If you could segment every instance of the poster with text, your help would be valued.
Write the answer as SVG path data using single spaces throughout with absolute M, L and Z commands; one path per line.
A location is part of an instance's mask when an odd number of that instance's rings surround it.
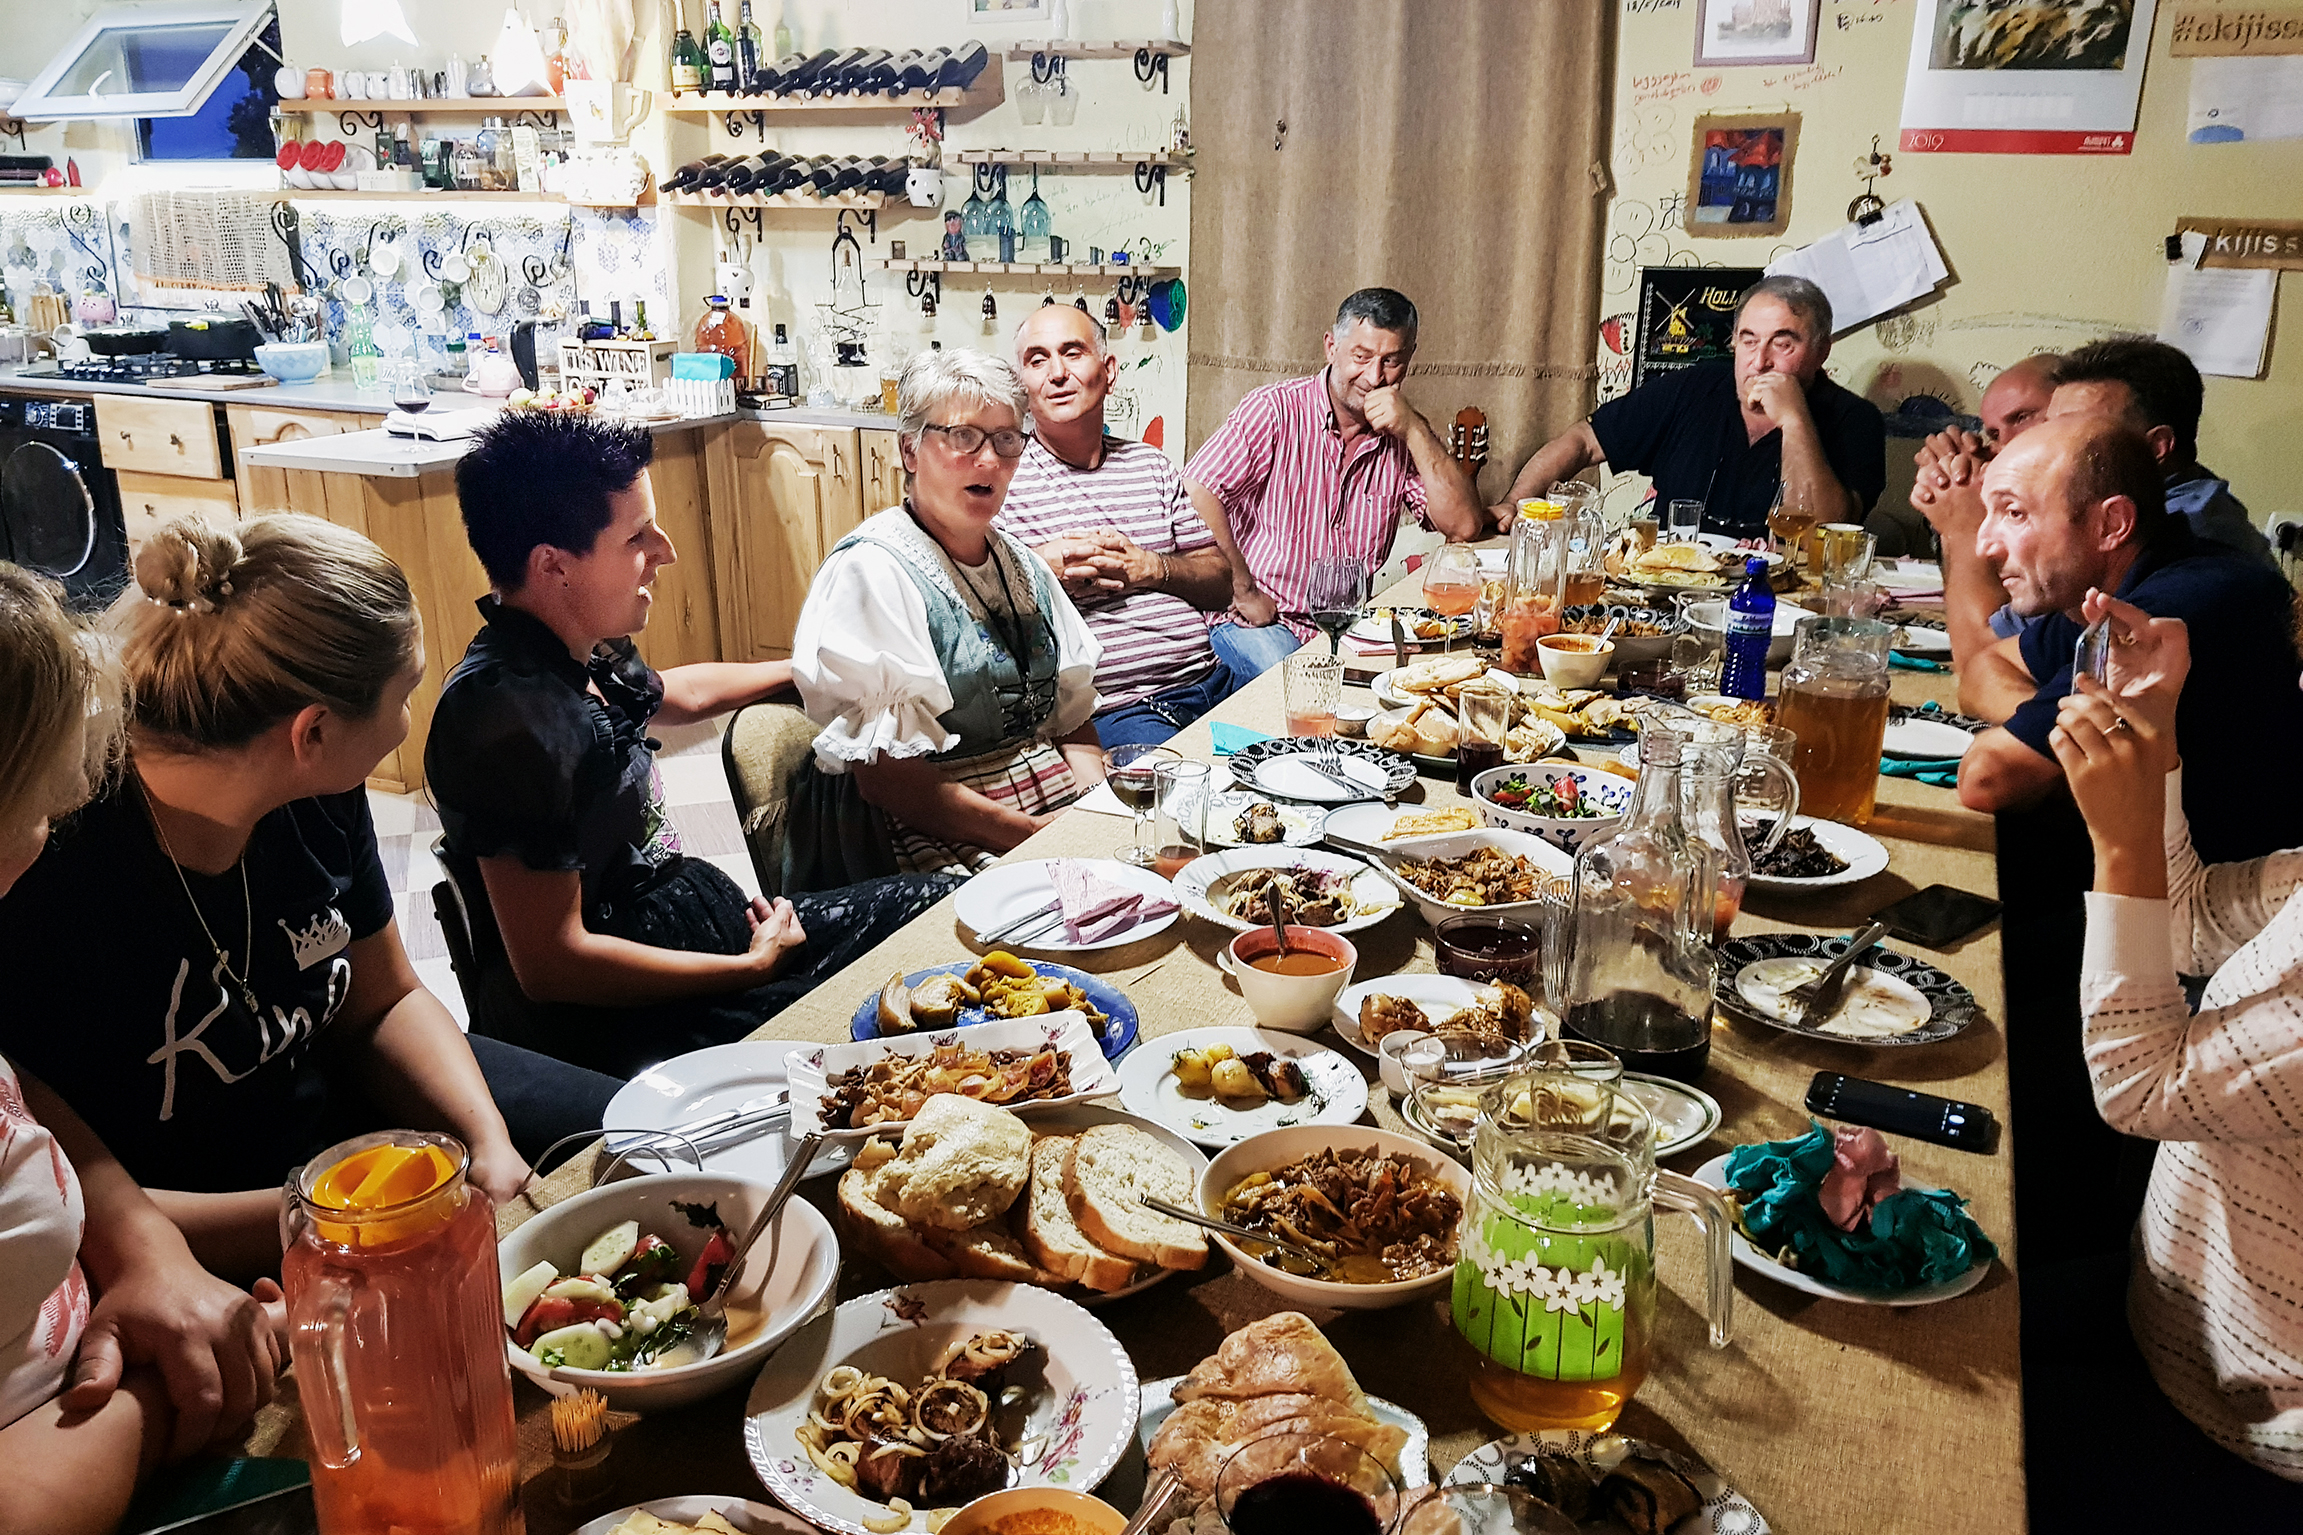
M 1907 152 L 2125 155 L 2130 153 L 2157 0 L 1916 0 L 1913 38 L 1902 116 L 1901 148 Z

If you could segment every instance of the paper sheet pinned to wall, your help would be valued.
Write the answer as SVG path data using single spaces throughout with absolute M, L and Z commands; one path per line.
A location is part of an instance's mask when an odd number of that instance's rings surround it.
M 2247 378 L 2258 378 L 2263 372 L 2279 273 L 2270 269 L 2201 269 L 2197 264 L 2206 246 L 2206 235 L 2188 230 L 2181 235 L 2183 257 L 2168 267 L 2158 337 L 2185 352 L 2203 374 Z
M 2192 144 L 2219 144 L 2303 137 L 2303 55 L 2285 56 L 2199 58 L 2192 60 L 2187 137 Z
M 1870 225 L 1849 224 L 1806 247 L 1778 259 L 1765 268 L 1769 275 L 1797 275 L 1815 282 L 1832 302 L 1834 330 L 1843 333 L 1927 295 L 1948 278 L 1948 269 L 1916 203 L 1907 198 L 1888 207 L 1881 219 Z

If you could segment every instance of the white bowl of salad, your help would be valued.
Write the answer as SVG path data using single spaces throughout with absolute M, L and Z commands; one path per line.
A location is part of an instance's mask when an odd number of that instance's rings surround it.
M 713 1358 L 696 1362 L 682 1345 L 717 1270 L 763 1207 L 770 1190 L 765 1184 L 718 1174 L 672 1173 L 613 1182 L 550 1206 L 514 1230 L 498 1244 L 509 1360 L 515 1370 L 554 1395 L 592 1386 L 618 1411 L 652 1411 L 693 1402 L 750 1377 L 773 1349 L 805 1322 L 832 1293 L 840 1266 L 837 1238 L 823 1214 L 802 1198 L 788 1201 L 773 1230 L 756 1244 L 730 1295 L 727 1343 Z
M 1472 789 L 1479 813 L 1487 826 L 1534 834 L 1571 855 L 1589 843 L 1613 834 L 1626 818 L 1636 786 L 1632 780 L 1601 770 L 1568 763 L 1541 761 L 1484 770 L 1474 776 Z

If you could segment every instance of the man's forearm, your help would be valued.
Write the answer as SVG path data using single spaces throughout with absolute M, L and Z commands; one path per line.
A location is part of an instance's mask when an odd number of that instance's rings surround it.
M 1411 415 L 1405 441 L 1426 493 L 1425 515 L 1432 526 L 1452 542 L 1467 542 L 1483 536 L 1489 529 L 1484 510 L 1477 500 L 1469 476 L 1450 454 L 1427 420 L 1418 413 Z
M 1957 659 L 1958 704 L 1962 712 L 1999 726 L 2037 693 L 2039 683 L 2018 660 L 2010 657 L 2002 643 Z
M 1514 480 L 1507 494 L 1505 504 L 1515 505 L 1519 500 L 1543 495 L 1552 484 L 1572 477 L 1607 460 L 1589 423 L 1585 419 L 1541 447 L 1527 462 Z
M 1951 529 L 1940 537 L 1946 625 L 1952 643 L 1954 663 L 1964 671 L 1968 660 L 1994 648 L 2001 638 L 1991 629 L 1990 619 L 2006 602 L 2006 591 L 1990 561 L 1978 551 L 1970 529 L 1978 524 L 1981 517 L 1950 514 L 1940 526 Z M 1946 497 L 1973 497 L 1973 487 L 1955 487 L 1937 494 Z
M 1255 590 L 1257 584 L 1238 548 L 1226 510 L 1214 493 L 1196 482 L 1186 479 L 1186 490 L 1194 509 L 1208 528 L 1227 564 L 1232 595 L 1236 596 Z
M 1164 577 L 1155 583 L 1156 590 L 1179 598 L 1204 611 L 1222 611 L 1231 602 L 1233 577 L 1231 560 L 1221 547 L 1206 547 L 1187 552 L 1166 554 Z
M 1802 504 L 1818 509 L 1817 522 L 1843 523 L 1862 520 L 1854 495 L 1840 483 L 1826 456 L 1812 418 L 1796 416 L 1782 423 L 1781 471 L 1787 496 L 1798 496 Z
M 2060 764 L 2042 755 L 2002 727 L 1980 733 L 1959 764 L 1958 793 L 1964 807 L 1988 814 L 2035 804 L 2064 781 Z

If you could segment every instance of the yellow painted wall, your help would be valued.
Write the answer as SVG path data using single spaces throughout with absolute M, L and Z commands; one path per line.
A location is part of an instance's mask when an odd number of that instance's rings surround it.
M 2169 58 L 2164 3 L 2147 65 L 2134 154 L 2124 157 L 1894 154 L 1894 174 L 1878 185 L 1886 199 L 1915 198 L 1926 213 L 1956 279 L 1936 299 L 1841 337 L 1827 366 L 1836 379 L 1886 407 L 1913 393 L 1932 393 L 1969 412 L 1995 371 L 2037 350 L 2063 350 L 2110 332 L 2155 330 L 2165 275 L 2159 244 L 2179 214 L 2303 218 L 2303 141 L 2193 147 L 2184 141 L 2191 60 Z M 1861 190 L 1851 166 L 1878 134 L 1883 150 L 1896 145 L 1916 0 L 1824 0 L 1814 66 L 1692 68 L 1699 0 L 1607 0 L 1620 7 L 1611 208 L 1602 314 L 1631 310 L 1641 264 L 1763 265 L 1773 253 L 1809 243 L 1843 224 L 1848 201 Z M 2200 452 L 2261 521 L 2276 513 L 2303 514 L 2303 276 L 2287 274 L 2264 380 L 2208 379 Z M 1791 223 L 1783 240 L 1693 238 L 1666 215 L 1687 193 L 1693 120 L 1702 113 L 1788 106 L 1802 115 L 1794 168 Z M 1908 481 L 1908 467 L 1890 463 L 1890 496 Z

